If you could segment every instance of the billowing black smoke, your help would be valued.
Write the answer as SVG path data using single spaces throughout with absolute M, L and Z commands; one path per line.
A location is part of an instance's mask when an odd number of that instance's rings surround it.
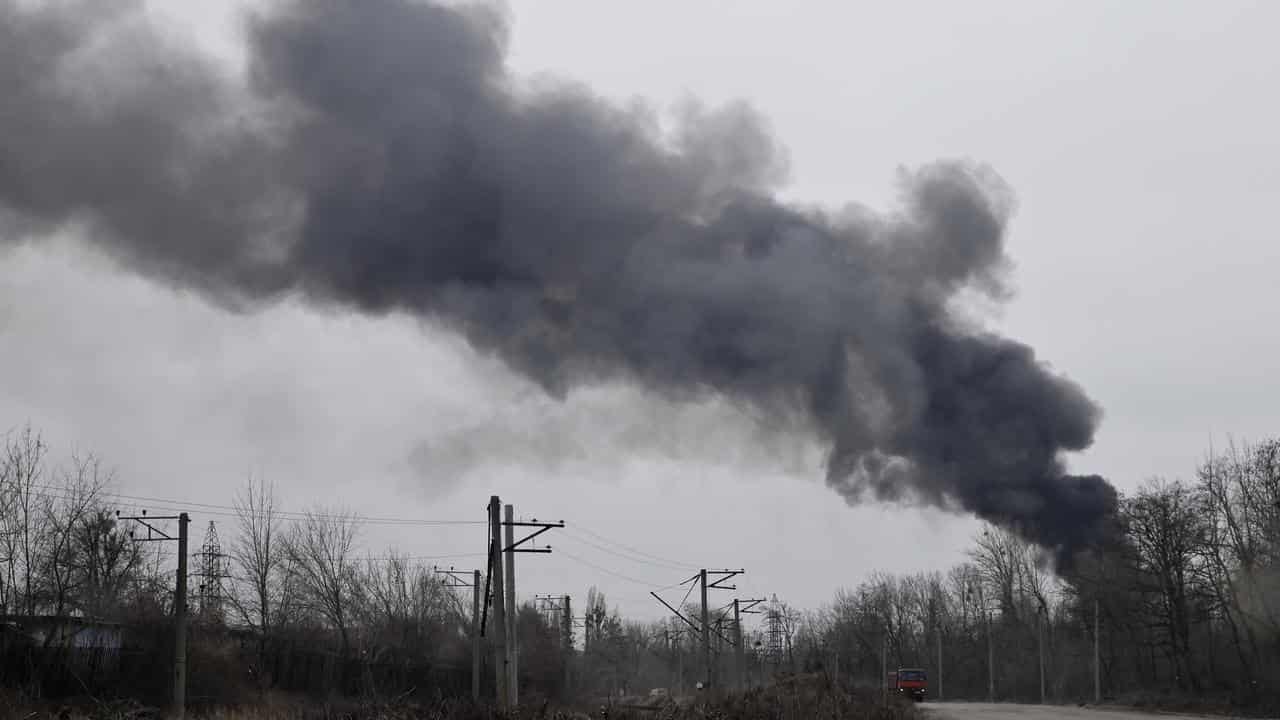
M 1102 478 L 1065 476 L 1058 456 L 1090 445 L 1099 412 L 1077 386 L 1038 363 L 1031 348 L 961 323 L 950 306 L 962 289 L 1001 297 L 1008 194 L 991 172 L 963 163 L 936 164 L 902 178 L 902 209 L 886 217 L 858 211 L 835 215 L 788 206 L 773 197 L 785 164 L 762 122 L 747 108 L 688 109 L 675 129 L 660 130 L 647 112 L 607 103 L 571 83 L 519 81 L 504 69 L 505 21 L 500 11 L 397 0 L 299 0 L 249 22 L 249 80 L 240 82 L 162 37 L 122 3 L 83 2 L 31 8 L 0 0 L 0 229 L 8 239 L 36 237 L 72 222 L 132 269 L 239 308 L 288 294 L 371 313 L 404 311 L 447 324 L 559 396 L 581 383 L 620 379 L 681 399 L 714 393 L 801 421 L 830 445 L 828 483 L 850 501 L 890 499 L 964 510 L 1019 532 L 1065 559 L 1092 540 L 1114 507 L 1115 492 Z

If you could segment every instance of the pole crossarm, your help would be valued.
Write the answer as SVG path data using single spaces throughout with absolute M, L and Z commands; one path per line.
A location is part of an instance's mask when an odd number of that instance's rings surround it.
M 723 585 L 722 583 L 726 582 L 734 577 L 744 574 L 746 570 L 740 569 L 738 570 L 731 570 L 707 571 L 707 576 L 719 576 L 713 581 L 708 583 L 707 589 L 736 590 L 736 586 Z
M 436 575 L 440 576 L 442 586 L 450 590 L 478 588 L 478 584 L 472 580 L 473 576 L 477 575 L 480 571 L 458 571 L 452 568 L 445 570 L 438 568 L 433 568 Z M 465 622 L 466 608 L 464 601 L 455 594 L 451 593 L 447 596 L 452 599 L 455 609 Z
M 763 599 L 757 599 L 745 600 L 737 599 L 726 604 L 715 611 L 721 619 L 727 618 L 728 612 L 734 608 L 734 603 L 737 602 L 739 606 L 738 610 L 739 614 L 762 614 L 761 611 L 750 609 L 767 601 Z
M 563 596 L 549 595 L 535 595 L 535 601 L 540 605 L 553 610 L 561 610 L 562 608 Z
M 470 570 L 464 571 L 458 571 L 452 568 L 444 570 L 435 567 L 434 571 L 437 575 L 442 576 L 442 583 L 449 588 L 470 588 L 474 586 L 471 580 L 475 571 Z
M 539 522 L 535 520 L 527 522 L 522 521 L 502 522 L 502 526 L 539 528 L 522 539 L 512 542 L 508 547 L 503 549 L 503 552 L 538 553 L 552 553 L 550 545 L 544 548 L 527 548 L 521 549 L 520 546 L 540 535 L 552 529 L 565 527 L 564 521 L 560 521 L 552 523 L 544 522 Z
M 160 541 L 174 541 L 178 539 L 163 529 L 153 525 L 148 521 L 175 520 L 180 520 L 182 516 L 148 516 L 144 513 L 140 516 L 120 516 L 117 511 L 117 520 L 133 521 L 147 528 L 147 538 L 136 538 L 130 533 L 131 538 L 137 542 Z

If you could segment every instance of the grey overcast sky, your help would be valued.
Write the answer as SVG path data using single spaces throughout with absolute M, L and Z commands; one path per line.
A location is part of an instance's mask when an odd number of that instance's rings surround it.
M 1105 411 L 1095 445 L 1068 461 L 1073 472 L 1101 473 L 1125 491 L 1151 476 L 1189 477 L 1210 444 L 1274 435 L 1280 389 L 1280 296 L 1275 213 L 1280 196 L 1280 2 L 835 2 L 519 0 L 510 4 L 512 70 L 577 79 L 611 100 L 642 99 L 664 109 L 691 96 L 710 104 L 745 99 L 765 117 L 791 160 L 786 198 L 836 208 L 852 202 L 892 210 L 896 172 L 942 158 L 970 158 L 993 166 L 1017 195 L 1009 242 L 1016 293 L 1005 305 L 978 308 L 986 324 L 1035 347 L 1039 356 L 1079 383 Z M 594 387 L 557 402 L 450 333 L 401 316 L 371 318 L 283 303 L 241 316 L 119 269 L 70 235 L 0 249 L 0 427 L 37 426 L 59 450 L 93 450 L 117 469 L 121 492 L 225 505 L 250 473 L 275 482 L 288 509 L 343 504 L 368 515 L 482 519 L 487 496 L 499 493 L 523 515 L 566 520 L 574 529 L 551 540 L 558 554 L 520 558 L 520 594 L 582 593 L 596 583 L 625 614 L 661 616 L 647 590 L 684 580 L 686 566 L 745 567 L 744 589 L 812 608 L 876 570 L 940 570 L 960 560 L 977 523 L 934 510 L 875 505 L 851 507 L 824 486 L 821 447 L 761 432 L 729 403 L 673 404 L 624 386 Z M 154 0 L 157 22 L 233 65 L 238 61 L 238 5 Z M 483 552 L 483 527 L 370 528 L 363 535 L 369 553 L 394 545 L 412 556 Z M 645 563 L 611 554 L 601 537 L 663 560 Z M 470 569 L 482 557 L 440 560 Z

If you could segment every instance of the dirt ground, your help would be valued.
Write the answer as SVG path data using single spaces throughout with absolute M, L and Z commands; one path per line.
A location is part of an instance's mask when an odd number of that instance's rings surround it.
M 1188 720 L 1223 720 L 1223 716 L 1209 716 L 1163 713 L 1151 713 L 1132 710 L 1070 706 L 1010 704 L 1002 703 L 928 702 L 921 706 L 929 720 L 1152 720 L 1156 718 L 1174 720 L 1180 718 Z

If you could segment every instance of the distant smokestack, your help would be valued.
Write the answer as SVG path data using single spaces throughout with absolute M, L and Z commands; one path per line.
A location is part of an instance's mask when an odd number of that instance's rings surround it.
M 631 108 L 615 107 L 575 84 L 515 79 L 504 67 L 507 24 L 496 10 L 401 0 L 297 0 L 250 20 L 248 83 L 224 77 L 213 64 L 165 41 L 120 2 L 28 7 L 0 0 L 0 230 L 6 239 L 38 236 L 72 221 L 123 264 L 165 283 L 198 289 L 218 303 L 245 309 L 292 292 L 318 303 L 372 313 L 403 311 L 442 322 L 558 396 L 580 383 L 621 380 L 679 399 L 716 393 L 801 422 L 830 446 L 827 482 L 850 502 L 892 500 L 962 510 L 1016 531 L 1066 560 L 1092 540 L 1115 508 L 1115 491 L 1103 478 L 1064 475 L 1060 455 L 1090 445 L 1100 412 L 1074 383 L 1046 369 L 1029 347 L 964 323 L 950 307 L 962 289 L 1002 297 L 1009 193 L 992 172 L 967 163 L 939 163 L 902 176 L 902 208 L 891 214 L 830 214 L 786 205 L 775 197 L 786 163 L 758 116 L 742 105 L 685 112 L 675 132 L 664 135 Z

